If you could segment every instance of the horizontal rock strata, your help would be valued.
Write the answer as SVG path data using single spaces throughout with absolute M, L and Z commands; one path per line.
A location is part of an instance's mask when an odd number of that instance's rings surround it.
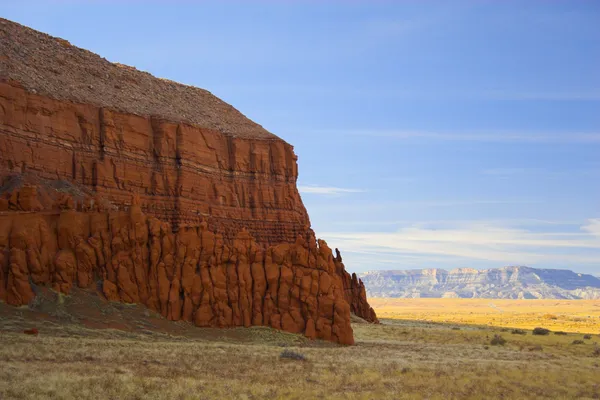
M 243 226 L 260 242 L 266 244 L 294 241 L 298 234 L 304 234 L 311 223 L 296 187 L 297 165 L 293 147 L 281 140 L 267 140 L 232 137 L 213 130 L 154 118 L 121 113 L 93 106 L 60 101 L 29 93 L 22 88 L 0 82 L 0 174 L 4 176 L 28 172 L 47 179 L 64 179 L 92 189 L 97 195 L 121 208 L 128 207 L 132 194 L 138 194 L 143 211 L 177 227 L 181 223 L 196 224 L 205 219 L 210 228 L 231 239 Z
M 459 268 L 448 271 L 441 269 L 394 270 L 386 271 L 373 271 L 364 273 L 360 276 L 368 283 L 370 297 L 399 297 L 408 298 L 412 297 L 435 298 L 493 298 L 516 299 L 545 299 L 549 298 L 566 299 L 600 299 L 600 279 L 592 275 L 577 273 L 569 270 L 551 269 L 541 269 L 524 266 L 508 266 L 504 267 L 480 270 L 469 268 Z
M 189 321 L 199 326 L 223 327 L 261 325 L 346 344 L 353 343 L 350 312 L 374 323 L 378 320 L 367 302 L 363 283 L 346 272 L 339 251 L 335 257 L 325 242 L 316 240 L 297 188 L 297 159 L 292 146 L 242 115 L 239 111 L 204 90 L 161 79 L 131 67 L 113 64 L 85 49 L 0 18 L 0 300 L 15 305 L 25 305 L 34 298 L 36 285 L 47 285 L 65 294 L 74 286 L 99 290 L 108 300 L 143 304 L 169 319 Z

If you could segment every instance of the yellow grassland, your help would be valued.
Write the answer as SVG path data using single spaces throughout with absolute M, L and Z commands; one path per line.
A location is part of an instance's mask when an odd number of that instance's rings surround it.
M 529 329 L 540 326 L 554 331 L 558 330 L 567 332 L 600 333 L 600 300 L 557 300 L 553 299 L 539 300 L 481 299 L 427 299 L 373 298 L 368 300 L 376 311 L 378 316 L 382 318 L 476 325 L 485 325 L 497 327 L 507 327 Z
M 505 329 L 397 320 L 383 319 L 381 325 L 353 323 L 356 345 L 347 347 L 307 340 L 301 336 L 278 332 L 268 328 L 239 328 L 220 332 L 190 327 L 194 337 L 147 332 L 143 334 L 109 329 L 97 330 L 74 325 L 36 322 L 41 331 L 38 337 L 25 335 L 18 330 L 31 323 L 18 320 L 5 320 L 0 328 L 0 399 L 422 399 L 523 399 L 534 398 L 557 399 L 600 399 L 600 353 L 597 335 L 586 339 L 580 334 L 537 336 L 512 334 Z M 306 361 L 279 359 L 284 347 L 306 356 Z M 490 345 L 495 334 L 507 340 L 504 345 Z M 583 343 L 573 345 L 575 339 Z

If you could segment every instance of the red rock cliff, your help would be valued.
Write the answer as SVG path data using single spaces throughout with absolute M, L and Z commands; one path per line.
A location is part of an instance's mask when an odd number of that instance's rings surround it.
M 343 343 L 353 343 L 349 310 L 372 322 L 377 319 L 366 301 L 364 285 L 346 272 L 339 253 L 335 259 L 326 244 L 315 240 L 306 210 L 296 189 L 297 165 L 293 148 L 206 91 L 155 78 L 133 68 L 112 64 L 92 53 L 6 20 L 0 20 L 0 177 L 3 187 L 0 191 L 0 298 L 15 306 L 28 303 L 33 295 L 31 284 L 46 284 L 67 294 L 72 285 L 91 287 L 100 280 L 103 293 L 109 300 L 142 303 L 173 320 L 185 319 L 201 326 L 236 326 L 265 325 Z
M 297 171 L 296 157 L 291 146 L 280 139 L 229 136 L 220 132 L 179 122 L 170 122 L 158 117 L 145 117 L 117 112 L 106 108 L 57 100 L 30 93 L 12 83 L 0 83 L 0 113 L 2 134 L 0 138 L 0 173 L 6 175 L 30 172 L 47 179 L 64 179 L 91 188 L 101 197 L 121 208 L 128 206 L 132 194 L 139 195 L 143 212 L 172 223 L 175 228 L 180 224 L 196 224 L 205 219 L 210 228 L 231 238 L 244 226 L 258 241 L 265 244 L 294 241 L 298 234 L 305 233 L 310 223 L 296 187 Z

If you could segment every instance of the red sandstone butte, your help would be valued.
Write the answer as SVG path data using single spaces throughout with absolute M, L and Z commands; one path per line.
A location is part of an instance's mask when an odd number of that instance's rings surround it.
M 74 286 L 93 289 L 98 282 L 107 300 L 142 304 L 171 320 L 187 320 L 198 326 L 224 327 L 261 325 L 345 344 L 354 343 L 350 319 L 351 312 L 373 323 L 378 320 L 367 302 L 363 283 L 346 272 L 339 251 L 335 256 L 324 241 L 316 240 L 297 188 L 297 159 L 292 147 L 207 91 L 158 78 L 134 68 L 112 63 L 90 52 L 5 19 L 0 19 L 0 252 L 0 300 L 13 305 L 28 304 L 34 297 L 32 285 L 46 285 L 65 294 Z

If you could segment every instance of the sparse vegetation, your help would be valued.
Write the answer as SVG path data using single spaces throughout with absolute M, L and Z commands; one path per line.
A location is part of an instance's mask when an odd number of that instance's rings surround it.
M 501 336 L 497 334 L 496 333 L 490 342 L 491 345 L 504 345 L 506 344 L 506 340 Z
M 521 329 L 513 329 L 512 331 L 511 329 L 511 334 L 524 335 L 528 334 L 525 332 L 527 331 L 525 331 Z
M 307 361 L 306 357 L 302 354 L 289 349 L 286 349 L 282 351 L 280 355 L 280 359 L 287 359 L 299 361 Z
M 143 398 L 162 399 L 230 398 L 265 399 L 285 398 L 370 399 L 407 399 L 427 397 L 431 399 L 528 398 L 600 398 L 600 387 L 595 385 L 600 366 L 600 348 L 591 341 L 586 345 L 571 345 L 574 339 L 581 339 L 584 334 L 554 335 L 531 335 L 532 330 L 513 325 L 507 330 L 455 321 L 442 323 L 381 318 L 381 326 L 357 322 L 353 324 L 356 345 L 347 347 L 325 342 L 311 341 L 301 336 L 259 327 L 227 329 L 199 329 L 185 323 L 171 323 L 134 305 L 118 306 L 91 297 L 89 304 L 100 312 L 95 316 L 86 317 L 86 326 L 79 325 L 71 314 L 81 294 L 68 297 L 60 307 L 65 311 L 51 321 L 26 319 L 31 310 L 0 305 L 0 399 L 89 399 L 104 398 L 127 399 Z M 87 324 L 100 321 L 126 321 L 128 332 L 111 329 L 91 329 Z M 304 362 L 281 356 L 283 352 L 293 352 L 305 358 Z M 39 336 L 25 335 L 23 331 L 35 327 L 39 330 Z M 496 335 L 507 339 L 504 345 L 490 343 Z
M 462 326 L 467 325 L 482 325 L 513 329 L 522 329 L 530 332 L 535 327 L 543 327 L 553 331 L 560 331 L 572 333 L 600 334 L 600 300 L 559 300 L 555 299 L 539 300 L 483 299 L 446 298 L 442 299 L 432 298 L 399 299 L 393 298 L 376 298 L 369 300 L 380 318 L 428 321 Z M 548 315 L 557 319 L 543 317 Z
M 539 327 L 537 327 L 532 330 L 533 335 L 548 335 L 550 332 L 550 330 L 545 328 Z
M 544 336 L 516 335 L 503 346 L 485 345 L 490 348 L 485 352 L 480 345 L 487 335 L 492 339 L 495 331 L 486 328 L 453 330 L 451 325 L 385 320 L 382 325 L 354 324 L 356 346 L 346 347 L 324 342 L 301 340 L 295 344 L 290 341 L 303 338 L 263 328 L 235 329 L 236 336 L 192 337 L 160 334 L 148 335 L 110 330 L 95 330 L 69 325 L 62 326 L 40 325 L 39 337 L 22 334 L 23 326 L 3 320 L 0 342 L 0 398 L 15 399 L 59 398 L 68 400 L 106 398 L 124 399 L 145 398 L 160 399 L 231 398 L 266 399 L 270 398 L 385 399 L 402 399 L 421 398 L 425 392 L 430 399 L 459 398 L 595 398 L 600 395 L 600 389 L 596 384 L 599 350 L 594 358 L 592 346 L 570 346 L 569 337 L 552 335 Z M 278 362 L 282 352 L 299 354 L 310 361 L 296 361 Z M 192 333 L 213 332 L 190 328 Z M 250 335 L 253 341 L 247 341 L 240 335 Z M 288 343 L 286 348 L 279 347 L 283 343 Z
M 579 345 L 584 344 L 586 343 L 582 340 L 572 340 L 574 341 L 570 344 L 575 345 Z

